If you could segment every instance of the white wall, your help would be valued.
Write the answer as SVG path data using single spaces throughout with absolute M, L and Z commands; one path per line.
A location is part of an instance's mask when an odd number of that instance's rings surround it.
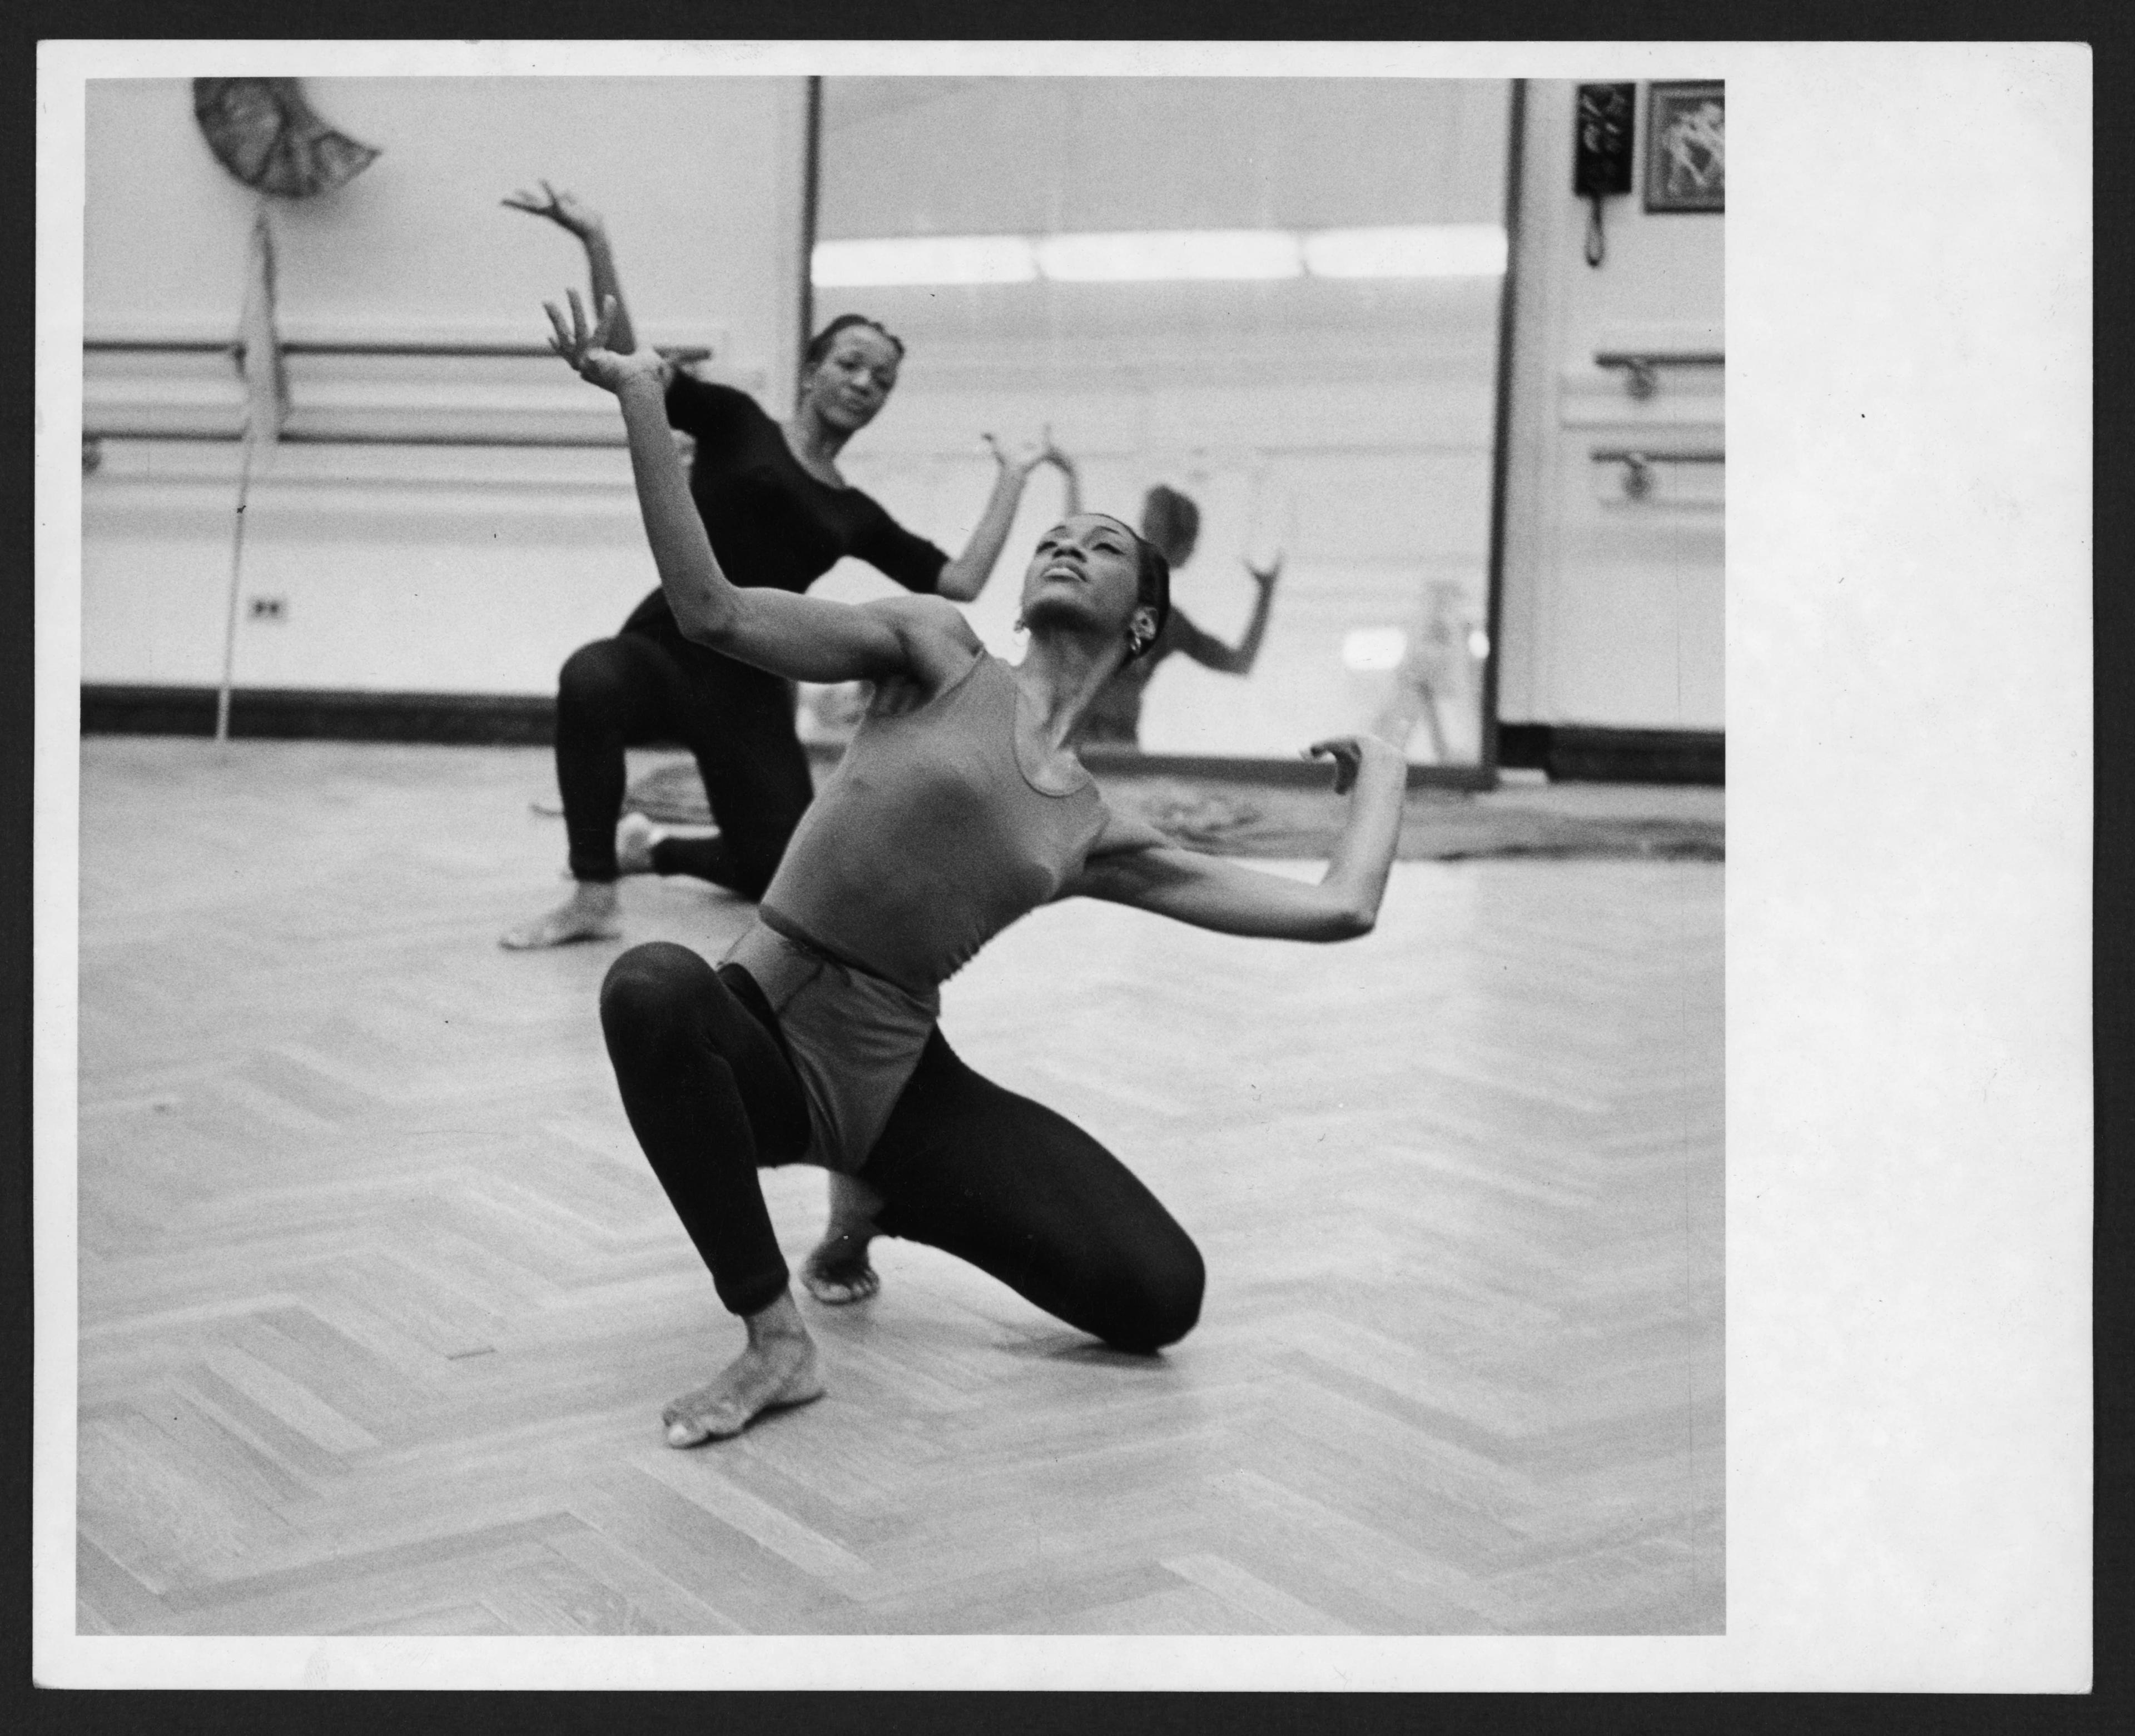
M 1596 351 L 1723 350 L 1723 216 L 1644 212 L 1639 191 L 1605 201 L 1605 261 L 1590 268 L 1581 254 L 1590 205 L 1571 193 L 1576 85 L 1540 80 L 1527 86 L 1514 351 L 1507 546 L 1500 626 L 1499 717 L 1506 721 L 1716 730 L 1724 724 L 1724 466 L 1656 467 L 1654 491 L 1643 500 L 1625 498 L 1623 467 L 1594 461 L 1597 449 L 1724 451 L 1724 403 L 1720 369 L 1662 369 L 1656 394 L 1642 403 L 1627 394 L 1624 375 L 1596 366 Z M 1641 168 L 1650 93 L 1640 87 L 1639 122 Z
M 384 153 L 349 186 L 312 202 L 274 202 L 283 337 L 364 344 L 539 342 L 541 302 L 584 281 L 577 246 L 559 230 L 498 206 L 500 197 L 542 177 L 584 195 L 607 215 L 639 325 L 654 341 L 711 343 L 715 374 L 752 388 L 782 411 L 796 360 L 805 95 L 799 79 L 307 80 L 307 92 L 327 120 Z M 244 554 L 244 591 L 286 598 L 285 620 L 240 627 L 240 685 L 540 694 L 571 648 L 612 630 L 653 580 L 620 447 L 501 441 L 608 442 L 620 438 L 612 405 L 545 357 L 293 356 L 293 432 L 327 442 L 284 445 L 252 490 Z M 235 446 L 197 437 L 235 431 L 242 399 L 228 356 L 153 346 L 232 338 L 239 317 L 254 196 L 221 170 L 197 132 L 186 80 L 103 81 L 88 89 L 85 335 L 151 346 L 88 355 L 84 420 L 102 460 L 84 484 L 84 679 L 203 684 L 218 680 L 237 472 Z

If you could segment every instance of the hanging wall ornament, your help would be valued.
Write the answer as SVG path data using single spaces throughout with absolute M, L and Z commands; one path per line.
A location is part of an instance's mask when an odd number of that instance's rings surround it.
M 195 79 L 194 108 L 196 119 L 219 161 L 236 179 L 263 193 L 284 198 L 304 198 L 341 186 L 374 161 L 380 152 L 339 133 L 312 111 L 297 80 L 283 78 Z
M 260 195 L 251 229 L 246 291 L 233 356 L 246 385 L 240 476 L 226 617 L 223 676 L 218 697 L 215 739 L 228 739 L 246 505 L 255 457 L 278 441 L 289 408 L 287 375 L 275 317 L 275 264 L 269 200 L 308 198 L 342 186 L 378 157 L 379 151 L 338 133 L 312 110 L 294 79 L 225 78 L 193 80 L 195 117 L 215 157 L 231 175 Z

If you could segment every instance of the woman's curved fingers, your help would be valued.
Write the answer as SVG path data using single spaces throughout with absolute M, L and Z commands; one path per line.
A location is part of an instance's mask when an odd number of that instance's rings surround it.
M 573 360 L 571 343 L 572 335 L 564 319 L 560 310 L 554 302 L 544 302 L 544 308 L 554 330 L 554 339 L 559 354 Z
M 575 346 L 582 351 L 589 346 L 591 333 L 583 301 L 574 288 L 566 292 L 573 315 L 573 335 Z
M 1334 761 L 1335 777 L 1334 791 L 1338 795 L 1346 793 L 1353 782 L 1361 763 L 1363 749 L 1356 737 L 1347 736 L 1325 739 L 1313 744 L 1306 752 L 1310 757 L 1330 758 Z

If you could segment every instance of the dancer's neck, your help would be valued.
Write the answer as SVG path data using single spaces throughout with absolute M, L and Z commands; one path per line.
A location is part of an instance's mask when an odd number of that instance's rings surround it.
M 1024 659 L 1014 670 L 1031 715 L 1038 721 L 1045 742 L 1056 751 L 1064 747 L 1099 695 L 1122 665 L 1121 642 L 1111 633 L 1080 634 L 1053 632 L 1032 639 Z
M 850 437 L 851 431 L 834 428 L 804 405 L 782 425 L 782 430 L 796 461 L 812 472 L 841 483 L 835 462 Z

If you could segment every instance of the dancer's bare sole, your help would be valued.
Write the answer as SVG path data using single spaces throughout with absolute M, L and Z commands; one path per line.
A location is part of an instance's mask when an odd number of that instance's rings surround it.
M 860 1178 L 833 1172 L 829 1177 L 830 1216 L 822 1239 L 804 1262 L 801 1279 L 812 1297 L 825 1305 L 840 1306 L 865 1300 L 879 1292 L 881 1282 L 869 1258 L 869 1245 L 876 1232 L 874 1217 L 884 1202 L 880 1195 Z
M 500 945 L 508 950 L 528 950 L 555 946 L 579 941 L 612 939 L 622 935 L 617 891 L 612 883 L 578 882 L 569 899 L 533 921 L 511 929 L 500 937 Z
M 745 1351 L 707 1385 L 673 1400 L 661 1413 L 669 1446 L 685 1448 L 738 1435 L 761 1415 L 811 1403 L 824 1395 L 815 1348 L 788 1292 L 770 1308 L 748 1319 L 749 1342 Z

